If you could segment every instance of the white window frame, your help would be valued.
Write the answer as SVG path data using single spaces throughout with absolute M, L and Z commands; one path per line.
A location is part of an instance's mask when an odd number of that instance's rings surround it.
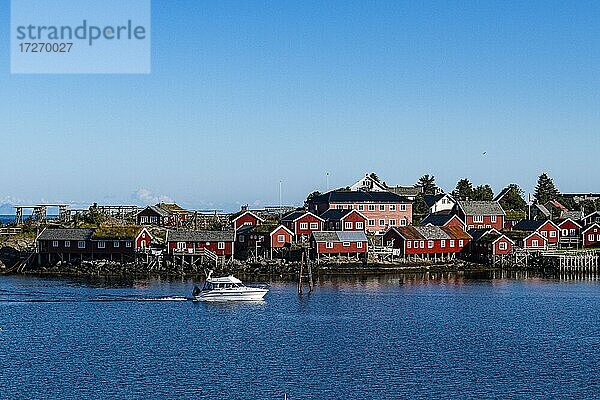
M 532 239 L 532 247 L 539 247 L 539 241 L 536 239 Z
M 71 246 L 71 242 L 68 240 L 67 239 L 64 243 L 65 248 L 69 248 Z
M 549 234 L 550 238 L 555 238 L 557 236 L 557 232 L 555 231 L 550 231 Z
M 406 218 L 405 220 L 404 218 L 400 220 L 400 226 L 406 226 L 407 224 Z
M 449 246 L 450 248 L 454 248 L 455 246 L 455 240 L 450 240 Z
M 409 239 L 409 241 L 407 241 L 407 247 L 409 250 L 412 246 L 412 243 Z
M 507 250 L 507 243 L 505 242 L 500 242 L 499 245 L 499 250 L 502 250 L 503 251 Z
M 496 223 L 497 221 L 497 217 L 498 216 L 495 215 L 491 216 L 491 221 L 492 223 Z
M 86 247 L 86 242 L 84 241 L 78 241 L 78 248 L 81 249 L 85 249 Z
M 241 244 L 242 243 L 245 241 L 245 236 L 243 235 L 239 235 L 238 240 Z
M 363 247 L 363 242 L 359 242 L 361 241 L 357 242 L 357 249 L 362 249 Z
M 424 249 L 425 247 L 425 241 L 420 241 L 420 248 Z
M 326 249 L 333 249 L 333 242 L 326 242 L 326 246 L 325 244 Z
M 379 226 L 386 226 L 385 221 L 385 219 L 379 219 Z
M 104 241 L 98 241 L 98 248 L 101 249 L 105 249 L 106 247 L 106 242 Z
M 375 205 L 373 204 L 369 204 L 368 207 L 368 211 L 375 211 Z
M 461 247 L 461 249 L 464 245 L 464 240 L 459 240 L 459 247 Z
M 285 243 L 285 235 L 283 234 L 278 234 L 277 239 L 278 243 Z
M 356 222 L 356 229 L 364 229 L 364 224 L 361 220 L 361 222 Z
M 379 207 L 379 211 L 385 211 L 385 206 L 384 204 L 380 204 Z
M 446 240 L 441 240 L 440 245 L 441 248 L 445 248 L 446 246 Z
M 394 204 L 390 204 L 389 207 L 389 211 L 396 211 L 396 205 Z
M 310 225 L 310 230 L 318 230 L 319 228 L 319 223 L 317 222 L 311 222 Z
M 400 207 L 400 211 L 407 211 L 407 205 L 405 204 L 401 204 Z
M 434 246 L 434 241 L 432 240 L 428 240 L 428 244 L 427 242 L 428 249 L 432 249 Z
M 344 227 L 346 230 L 350 230 L 353 229 L 353 223 L 350 221 L 345 221 L 344 223 Z
M 310 225 L 306 222 L 300 222 L 299 225 L 299 229 L 304 230 L 308 230 L 309 226 Z
M 589 234 L 588 236 L 588 240 L 590 241 L 594 241 L 594 236 L 593 234 Z
M 375 226 L 375 220 L 373 219 L 369 219 L 368 221 L 368 225 L 371 226 Z
M 396 220 L 394 219 L 390 219 L 389 222 L 389 226 L 396 226 Z
M 187 246 L 186 242 L 177 242 L 177 249 L 180 250 L 187 248 Z
M 225 242 L 218 242 L 217 249 L 220 250 L 224 250 L 225 248 Z
M 59 242 L 58 240 L 54 240 L 53 242 L 52 240 L 52 246 L 55 247 L 59 247 Z
M 133 245 L 132 241 L 129 240 L 125 242 L 125 247 L 127 248 L 131 248 Z
M 113 244 L 113 248 L 119 248 L 120 246 L 120 242 L 118 241 L 114 241 Z
M 349 242 L 343 242 L 342 245 L 344 247 L 350 247 L 351 243 Z
M 482 215 L 473 215 L 472 218 L 474 223 L 483 223 L 484 221 L 484 216 Z
M 358 210 L 360 211 L 364 211 L 364 206 L 363 204 L 359 204 L 358 206 Z

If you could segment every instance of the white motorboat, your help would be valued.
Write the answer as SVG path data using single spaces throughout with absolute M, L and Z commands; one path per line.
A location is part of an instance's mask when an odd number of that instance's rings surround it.
M 201 289 L 196 286 L 192 293 L 194 301 L 261 301 L 268 291 L 268 288 L 258 287 L 246 286 L 238 279 L 231 275 L 230 276 L 215 278 L 212 277 L 212 271 L 209 271 L 206 281 Z

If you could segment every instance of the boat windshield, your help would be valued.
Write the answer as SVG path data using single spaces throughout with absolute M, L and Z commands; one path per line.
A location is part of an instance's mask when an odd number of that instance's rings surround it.
M 219 283 L 205 282 L 204 287 L 203 285 L 203 290 L 227 289 L 240 288 L 238 287 L 244 286 L 243 285 L 236 283 Z

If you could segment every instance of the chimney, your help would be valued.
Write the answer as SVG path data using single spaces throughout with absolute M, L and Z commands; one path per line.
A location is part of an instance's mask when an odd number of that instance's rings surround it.
M 241 211 L 247 211 L 248 209 L 248 205 L 246 204 L 247 205 L 242 205 L 241 207 Z

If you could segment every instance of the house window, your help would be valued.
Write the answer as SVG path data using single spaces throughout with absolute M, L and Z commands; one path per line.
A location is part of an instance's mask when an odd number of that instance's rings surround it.
M 277 241 L 280 243 L 284 243 L 285 241 L 285 235 L 281 234 L 280 233 L 277 237 Z
M 379 211 L 385 211 L 385 205 L 381 204 L 380 206 L 379 204 Z
M 497 216 L 493 215 L 495 216 L 491 216 L 491 221 L 492 223 L 496 223 L 497 221 Z
M 69 241 L 65 241 L 64 244 L 65 247 L 68 248 L 71 246 L 71 242 Z
M 424 249 L 425 247 L 425 241 L 420 241 L 420 247 Z
M 389 221 L 389 225 L 392 226 L 396 226 L 396 220 L 394 219 L 390 219 Z
M 575 229 L 571 229 L 570 231 L 570 235 L 573 236 L 577 235 L 576 234 L 576 230 Z
M 341 210 L 342 208 L 343 210 L 343 205 L 340 204 L 339 206 L 338 204 L 336 208 Z
M 344 227 L 345 225 L 345 229 L 350 230 L 352 229 L 352 222 L 345 222 Z
M 548 236 L 548 232 L 546 231 L 542 231 L 541 234 L 542 232 L 542 236 L 547 237 Z
M 304 222 L 301 222 L 300 225 L 300 229 L 304 230 L 308 229 L 308 223 Z
M 400 207 L 400 211 L 406 211 L 407 209 L 407 205 L 405 204 L 401 204 Z
M 52 243 L 53 247 L 58 247 L 59 245 L 59 241 L 53 241 Z
M 594 236 L 595 235 L 591 234 L 589 235 L 588 236 L 588 240 L 590 241 L 594 241 Z
M 311 222 L 313 223 L 310 223 L 310 229 L 313 230 L 318 230 L 319 228 L 319 224 L 315 222 Z
M 450 248 L 454 248 L 455 246 L 455 242 L 454 240 L 450 240 L 449 245 Z
M 385 226 L 385 221 L 384 219 L 380 219 L 379 222 L 379 226 Z
M 474 225 L 469 225 L 468 228 L 468 230 L 470 230 L 474 228 Z
M 434 247 L 434 241 L 430 240 L 428 242 L 428 248 L 430 249 Z
M 361 242 L 357 242 L 357 247 L 358 249 L 362 249 L 363 247 L 363 243 Z
M 158 217 L 154 216 L 150 218 L 150 222 L 153 223 L 157 223 L 158 221 Z
M 240 235 L 239 238 L 239 242 L 242 243 L 243 243 L 245 239 L 244 235 Z
M 440 244 L 441 248 L 445 248 L 446 242 L 446 240 L 441 240 L 441 243 Z
M 107 246 L 106 245 L 104 241 L 99 241 L 98 243 L 98 247 L 99 249 L 103 249 Z
M 332 249 L 333 247 L 333 243 L 331 242 L 326 242 L 326 248 L 328 249 Z
M 113 247 L 115 248 L 119 248 L 120 246 L 120 242 L 118 241 L 114 241 L 113 243 Z
M 550 231 L 550 236 L 551 238 L 555 238 L 557 233 L 556 231 Z
M 569 234 L 569 230 L 567 229 L 563 229 L 562 232 L 563 236 L 568 236 Z
M 363 204 L 359 204 L 358 206 L 358 210 L 360 211 L 364 211 L 364 206 Z
M 356 222 L 356 229 L 364 229 L 364 223 L 362 222 Z
M 140 223 L 142 223 L 143 224 L 148 222 L 148 217 L 146 216 L 141 216 L 140 219 Z
M 473 222 L 476 223 L 483 223 L 484 219 L 483 215 L 474 215 L 473 218 Z
M 224 250 L 225 248 L 225 242 L 218 242 L 218 249 L 220 250 Z
M 368 206 L 368 211 L 375 211 L 375 205 L 371 204 L 369 205 Z
M 532 240 L 532 247 L 538 247 L 538 240 Z
M 392 204 L 390 205 L 389 206 L 389 211 L 396 211 L 396 205 Z
M 409 250 L 412 246 L 412 242 L 411 241 L 407 241 L 407 248 L 409 248 Z
M 350 246 L 350 242 L 343 242 L 343 247 L 349 247 Z
M 132 241 L 126 241 L 125 243 L 125 247 L 130 248 L 132 247 Z
M 369 219 L 368 221 L 368 225 L 371 226 L 375 226 L 375 220 L 373 219 Z
M 506 242 L 502 242 L 500 243 L 499 244 L 499 250 L 506 250 L 507 248 L 507 244 Z
M 400 226 L 406 226 L 407 224 L 407 223 L 406 219 L 401 219 L 400 222 Z
M 83 249 L 87 246 L 86 245 L 85 241 L 78 241 L 78 247 L 79 249 Z
M 464 241 L 463 240 L 459 240 L 459 247 L 461 247 L 461 249 L 464 245 Z

